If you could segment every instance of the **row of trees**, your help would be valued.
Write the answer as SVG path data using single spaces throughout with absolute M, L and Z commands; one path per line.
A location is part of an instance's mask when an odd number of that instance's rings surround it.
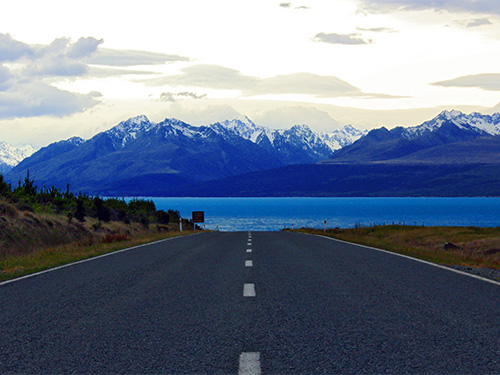
M 48 188 L 45 186 L 38 188 L 30 177 L 29 170 L 23 182 L 19 182 L 17 187 L 13 189 L 10 183 L 5 182 L 3 177 L 0 173 L 0 198 L 14 203 L 19 209 L 39 212 L 43 212 L 66 215 L 70 221 L 74 219 L 83 222 L 89 217 L 95 218 L 102 222 L 121 221 L 126 223 L 139 222 L 146 226 L 151 223 L 166 224 L 170 222 L 178 223 L 180 216 L 179 211 L 169 209 L 168 211 L 157 210 L 153 201 L 142 199 L 133 199 L 127 202 L 123 199 L 109 198 L 103 199 L 98 196 L 91 196 L 80 193 L 76 195 L 71 192 L 67 184 L 65 192 L 55 187 Z

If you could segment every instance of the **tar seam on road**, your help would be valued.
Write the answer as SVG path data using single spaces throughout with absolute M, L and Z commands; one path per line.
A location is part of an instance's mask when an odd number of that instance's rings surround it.
M 109 256 L 132 250 L 143 247 L 167 241 L 181 238 L 185 238 L 187 236 L 178 236 L 149 243 L 136 246 L 115 251 L 90 258 L 77 261 L 52 268 L 38 272 L 13 279 L 2 282 L 0 282 L 0 287 L 4 285 L 40 275 L 46 273 L 72 266 L 92 261 Z M 198 233 L 189 235 L 190 236 L 201 234 L 202 233 Z
M 493 284 L 500 286 L 500 282 L 465 272 L 424 260 L 416 258 L 410 256 L 389 251 L 377 248 L 359 244 L 349 242 L 329 237 L 321 235 L 315 235 L 332 241 L 336 241 L 347 244 L 354 245 L 368 249 L 377 251 L 392 255 L 401 257 L 422 263 L 442 269 L 473 278 Z
M 238 375 L 257 375 L 261 374 L 260 356 L 260 352 L 244 352 L 240 354 L 239 361 L 239 368 Z

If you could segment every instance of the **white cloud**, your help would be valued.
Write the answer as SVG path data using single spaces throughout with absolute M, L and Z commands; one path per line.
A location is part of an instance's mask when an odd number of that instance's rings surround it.
M 449 80 L 432 83 L 432 85 L 446 87 L 478 88 L 489 91 L 500 91 L 500 74 L 496 73 L 490 73 L 488 74 L 484 74 L 472 75 L 464 76 Z
M 243 96 L 251 96 L 273 94 L 289 94 L 308 95 L 320 98 L 354 97 L 377 98 L 393 98 L 389 95 L 366 93 L 335 76 L 326 76 L 307 73 L 299 73 L 275 76 L 267 78 L 262 78 L 245 75 L 235 69 L 214 65 L 206 65 L 202 64 L 183 68 L 180 74 L 172 75 L 146 80 L 146 83 L 154 86 L 193 87 L 227 90 L 240 90 Z
M 81 38 L 75 42 L 68 38 L 58 38 L 48 45 L 31 45 L 15 40 L 8 34 L 0 34 L 0 119 L 49 115 L 50 116 L 65 116 L 84 111 L 100 103 L 100 94 L 96 92 L 85 94 L 71 92 L 57 88 L 54 84 L 64 79 L 69 78 L 75 79 L 96 77 L 100 78 L 136 74 L 152 74 L 147 71 L 98 67 L 92 67 L 88 64 L 96 64 L 113 67 L 117 66 L 154 65 L 177 61 L 188 61 L 185 57 L 142 51 L 100 49 L 103 40 L 91 37 Z
M 300 125 L 305 124 L 318 131 L 320 130 L 325 131 L 340 128 L 340 123 L 334 119 L 326 112 L 313 107 L 297 106 L 284 106 L 277 108 L 268 110 L 252 116 L 252 120 L 261 125 L 273 128 L 288 128 L 294 125 Z
M 117 50 L 101 48 L 91 57 L 87 61 L 92 64 L 111 66 L 122 66 L 155 65 L 183 61 L 190 61 L 187 57 L 176 55 L 134 50 Z

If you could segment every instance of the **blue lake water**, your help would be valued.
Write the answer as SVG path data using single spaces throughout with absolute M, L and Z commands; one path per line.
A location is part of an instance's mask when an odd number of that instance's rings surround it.
M 171 208 L 180 211 L 182 217 L 191 218 L 192 211 L 205 211 L 205 228 L 227 231 L 249 230 L 256 231 L 274 231 L 292 227 L 306 227 L 323 228 L 325 219 L 328 227 L 350 228 L 357 225 L 389 224 L 426 225 L 500 227 L 500 198 L 157 198 L 149 198 L 154 201 L 157 208 L 167 210 Z

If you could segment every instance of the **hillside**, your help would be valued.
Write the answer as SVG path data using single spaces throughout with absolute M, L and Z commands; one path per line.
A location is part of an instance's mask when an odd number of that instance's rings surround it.
M 38 184 L 64 188 L 68 182 L 73 190 L 92 194 L 115 195 L 162 195 L 165 190 L 254 171 L 264 170 L 292 164 L 315 163 L 332 155 L 334 148 L 356 140 L 363 134 L 348 126 L 337 133 L 319 135 L 304 125 L 277 130 L 257 126 L 247 118 L 218 123 L 207 126 L 195 127 L 175 119 L 168 119 L 156 124 L 143 115 L 122 122 L 109 130 L 101 133 L 86 141 L 76 137 L 55 143 L 43 148 L 16 166 L 5 177 L 13 184 L 23 179 L 28 170 Z
M 426 196 L 449 197 L 470 196 L 500 196 L 500 164 L 417 164 L 413 165 L 372 163 L 373 164 L 335 164 L 297 165 L 250 173 L 218 180 L 201 183 L 179 189 L 166 189 L 163 196 L 238 197 L 325 197 L 329 196 L 344 197 L 381 197 Z

